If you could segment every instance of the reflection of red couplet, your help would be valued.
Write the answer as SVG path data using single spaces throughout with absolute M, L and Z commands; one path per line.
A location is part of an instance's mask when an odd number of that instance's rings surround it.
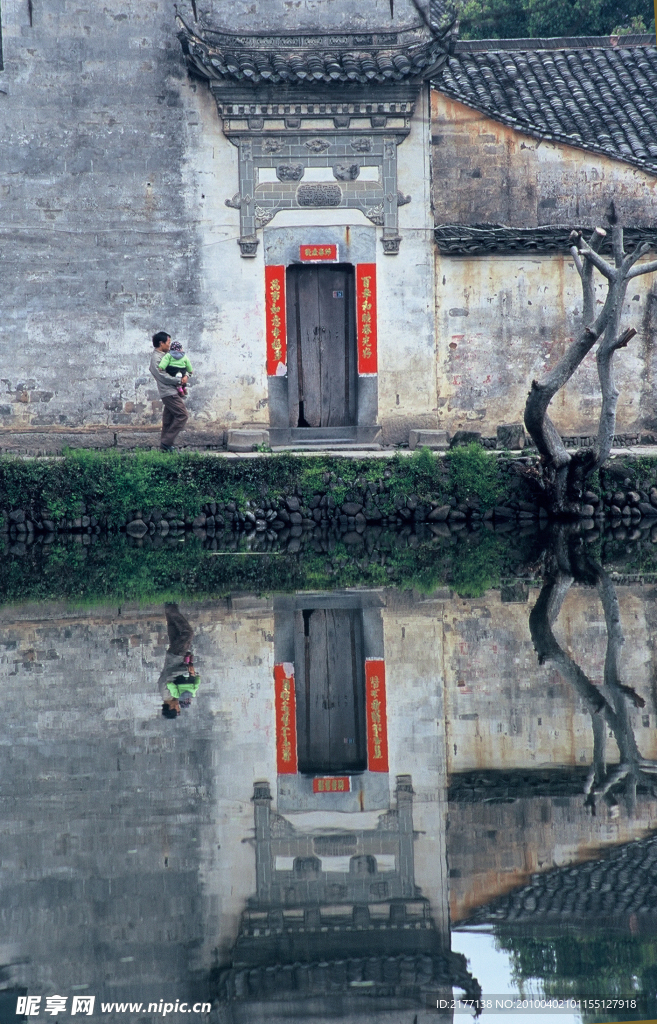
M 273 266 L 267 265 L 265 269 L 265 299 L 266 321 L 267 371 L 268 376 L 284 375 L 286 364 L 285 268 L 284 266 Z
M 297 774 L 296 704 L 295 699 L 295 688 L 293 667 L 289 664 L 277 664 L 274 668 L 277 757 L 277 770 L 279 774 Z
M 367 659 L 365 663 L 367 741 L 368 751 L 368 770 L 376 772 L 388 772 L 388 754 L 385 675 L 385 662 L 381 659 Z
M 377 374 L 377 312 L 376 289 L 376 263 L 356 265 L 356 311 L 358 355 L 358 374 Z

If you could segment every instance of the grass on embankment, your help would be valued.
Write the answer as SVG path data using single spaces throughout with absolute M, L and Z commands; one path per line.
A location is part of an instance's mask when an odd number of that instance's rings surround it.
M 191 453 L 69 451 L 61 460 L 0 458 L 0 510 L 23 509 L 30 517 L 58 522 L 84 514 L 93 515 L 110 526 L 119 526 L 136 512 L 175 509 L 182 516 L 195 516 L 206 501 L 235 502 L 242 509 L 247 501 L 296 493 L 303 502 L 329 488 L 337 504 L 358 498 L 358 489 L 367 483 L 386 478 L 385 511 L 392 513 L 396 496 L 414 494 L 421 500 L 463 500 L 477 494 L 484 508 L 494 505 L 502 493 L 496 456 L 475 444 L 457 449 L 440 458 L 425 448 L 405 457 L 394 456 L 388 461 L 373 458 L 349 459 L 326 455 L 297 457 L 288 454 L 241 460 L 224 459 L 220 456 Z

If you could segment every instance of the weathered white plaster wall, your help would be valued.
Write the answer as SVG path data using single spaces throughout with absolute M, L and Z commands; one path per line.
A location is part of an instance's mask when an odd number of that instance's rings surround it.
M 190 391 L 189 409 L 197 425 L 210 431 L 235 426 L 265 426 L 268 422 L 264 311 L 264 256 L 261 233 L 257 256 L 250 259 L 241 259 L 237 242 L 239 235 L 239 211 L 224 205 L 238 190 L 238 149 L 224 137 L 214 98 L 204 84 L 195 85 L 187 82 L 187 94 L 198 115 L 198 130 L 195 149 L 187 154 L 185 165 L 189 220 L 197 225 L 200 287 L 204 312 L 200 338 L 190 341 L 190 357 L 198 374 L 198 382 Z M 196 358 L 193 351 L 195 343 L 200 353 Z
M 399 229 L 402 240 L 398 256 L 384 256 L 380 249 L 377 264 L 379 316 L 379 421 L 383 428 L 384 439 L 389 443 L 407 441 L 409 428 L 416 426 L 434 427 L 436 423 L 435 358 L 434 256 L 432 235 L 433 223 L 430 204 L 430 139 L 429 98 L 428 87 L 420 93 L 408 138 L 398 147 L 398 188 L 406 195 L 410 194 L 413 201 L 399 208 Z
M 582 302 L 580 281 L 569 253 L 558 255 L 517 254 L 458 257 L 436 254 L 437 400 L 439 423 L 446 430 L 475 429 L 491 437 L 499 424 L 521 421 L 530 382 L 553 366 L 579 328 Z M 436 224 L 501 224 L 520 228 L 605 226 L 609 203 L 613 199 L 619 220 L 629 228 L 653 228 L 656 223 L 657 178 L 635 167 L 579 149 L 522 134 L 432 89 L 432 201 Z M 657 428 L 653 394 L 657 329 L 657 275 L 633 280 L 628 288 L 623 324 L 637 328 L 638 336 L 616 357 L 614 365 L 621 396 L 618 406 L 617 432 L 633 432 Z M 552 404 L 551 414 L 562 435 L 595 433 L 599 414 L 599 386 L 593 352 Z M 604 299 L 603 279 L 599 277 L 598 297 Z
M 657 177 L 629 164 L 577 148 L 524 134 L 498 122 L 482 113 L 446 96 L 436 87 L 432 92 L 433 203 L 437 224 L 470 224 L 495 223 L 524 228 L 551 225 L 581 227 L 605 224 L 609 203 L 612 197 L 621 222 L 632 227 L 657 226 Z
M 529 604 L 502 603 L 499 593 L 491 591 L 478 600 L 455 598 L 444 606 L 445 699 L 450 773 L 481 768 L 513 769 L 553 764 L 562 765 L 591 764 L 593 745 L 591 715 L 585 704 L 549 662 L 539 667 L 529 632 L 528 617 L 539 591 L 530 591 Z M 630 707 L 629 714 L 640 751 L 648 758 L 657 756 L 656 718 L 650 690 L 654 671 L 654 654 L 650 640 L 654 606 L 631 587 L 617 588 L 625 642 L 621 654 L 622 681 L 632 685 L 647 702 L 643 711 Z M 594 684 L 602 682 L 606 637 L 603 611 L 595 591 L 577 587 L 569 592 L 553 631 L 565 652 L 575 659 Z M 619 760 L 615 740 L 608 738 L 607 756 L 610 763 Z
M 455 258 L 436 256 L 436 294 L 438 419 L 443 430 L 473 429 L 494 437 L 498 424 L 522 421 L 526 397 L 532 380 L 546 374 L 559 359 L 580 328 L 582 296 L 580 279 L 570 256 L 506 255 Z M 617 433 L 656 428 L 653 384 L 657 370 L 656 353 L 657 323 L 657 274 L 631 280 L 624 305 L 623 326 L 635 326 L 639 335 L 615 357 L 614 370 L 620 393 L 617 418 Z M 550 408 L 550 415 L 563 435 L 596 433 L 600 409 L 600 393 L 594 348 L 565 388 L 558 393 Z M 597 299 L 603 302 L 606 291 L 602 278 L 598 278 Z

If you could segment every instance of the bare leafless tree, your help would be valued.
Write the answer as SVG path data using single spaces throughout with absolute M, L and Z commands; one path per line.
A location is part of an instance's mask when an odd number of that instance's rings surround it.
M 546 556 L 545 582 L 529 618 L 530 633 L 540 664 L 551 661 L 565 680 L 572 684 L 588 706 L 592 717 L 594 749 L 593 761 L 585 789 L 587 806 L 594 812 L 599 797 L 614 803 L 613 791 L 622 785 L 630 814 L 635 809 L 637 784 L 641 783 L 657 797 L 657 762 L 642 757 L 638 748 L 630 719 L 628 701 L 638 708 L 645 707 L 645 701 L 634 689 L 621 681 L 620 658 L 624 638 L 622 633 L 619 604 L 613 583 L 600 565 L 591 559 L 568 527 L 560 527 L 555 532 Z M 597 588 L 604 613 L 607 632 L 607 643 L 602 687 L 596 686 L 570 656 L 563 651 L 552 631 L 566 596 L 575 579 Z M 620 754 L 620 764 L 608 766 L 606 747 L 607 729 L 613 734 Z
M 526 426 L 542 458 L 538 468 L 528 474 L 542 492 L 545 505 L 554 517 L 565 517 L 580 514 L 582 495 L 587 478 L 608 459 L 614 436 L 619 393 L 613 378 L 613 357 L 616 352 L 627 345 L 637 332 L 633 327 L 620 331 L 620 324 L 626 289 L 631 279 L 657 270 L 657 261 L 637 263 L 651 249 L 648 243 L 640 244 L 629 254 L 625 254 L 622 225 L 618 224 L 612 202 L 608 216 L 611 233 L 613 263 L 602 257 L 599 251 L 607 232 L 601 227 L 596 227 L 587 243 L 579 231 L 572 231 L 570 251 L 582 283 L 583 298 L 581 330 L 564 355 L 542 381 L 534 380 L 526 402 L 524 417 Z M 597 438 L 593 446 L 568 452 L 548 413 L 549 404 L 558 391 L 564 387 L 597 341 L 597 364 L 602 400 Z M 607 293 L 601 309 L 596 316 L 595 273 L 596 269 L 607 282 Z

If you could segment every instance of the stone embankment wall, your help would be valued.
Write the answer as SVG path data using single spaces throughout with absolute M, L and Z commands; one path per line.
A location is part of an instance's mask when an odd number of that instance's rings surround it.
M 325 471 L 315 493 L 309 494 L 302 475 L 307 466 L 300 464 L 300 485 L 290 483 L 283 494 L 278 486 L 260 483 L 260 497 L 253 497 L 256 488 L 245 463 L 243 478 L 232 480 L 241 497 L 231 500 L 199 501 L 193 512 L 177 504 L 155 508 L 143 493 L 144 505 L 118 516 L 93 486 L 94 494 L 80 493 L 75 502 L 76 513 L 54 516 L 39 493 L 24 495 L 24 500 L 0 499 L 0 533 L 22 542 L 36 534 L 53 534 L 57 532 L 94 533 L 124 531 L 133 537 L 178 530 L 266 534 L 270 540 L 289 540 L 322 526 L 346 533 L 363 530 L 368 526 L 400 527 L 426 525 L 440 533 L 449 528 L 479 527 L 484 523 L 506 526 L 544 523 L 549 516 L 538 493 L 528 483 L 525 472 L 538 462 L 536 455 L 497 458 L 497 483 L 471 479 L 471 493 L 461 493 L 452 477 L 449 459 L 433 462 L 429 454 L 429 470 L 434 473 L 431 483 L 413 487 L 413 463 L 361 461 L 362 472 L 355 476 L 345 464 L 345 480 L 334 471 Z M 652 460 L 614 458 L 600 470 L 598 489 L 583 492 L 580 518 L 592 529 L 606 523 L 613 528 L 657 527 L 657 468 Z M 19 487 L 8 472 L 4 487 L 14 493 Z M 219 482 L 214 489 L 219 491 L 226 486 Z M 373 470 L 381 475 L 371 480 Z

